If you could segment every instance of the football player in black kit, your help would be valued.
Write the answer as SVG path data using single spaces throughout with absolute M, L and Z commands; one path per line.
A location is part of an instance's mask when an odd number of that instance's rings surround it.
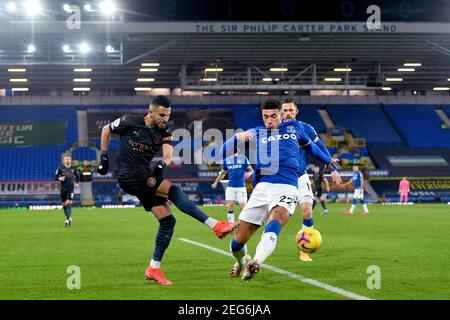
M 55 174 L 55 180 L 61 181 L 61 191 L 60 189 L 61 200 L 66 218 L 65 223 L 65 227 L 69 227 L 72 225 L 71 210 L 71 206 L 74 196 L 74 187 L 77 187 L 79 180 L 79 174 L 77 170 L 71 166 L 72 164 L 72 160 L 71 156 L 67 155 L 64 157 L 64 161 L 63 165 L 58 168 Z
M 119 184 L 123 191 L 136 196 L 143 205 L 146 211 L 151 211 L 159 222 L 159 228 L 156 236 L 154 253 L 149 265 L 145 272 L 146 279 L 153 280 L 162 285 L 172 285 L 170 281 L 166 279 L 160 267 L 162 258 L 171 240 L 176 221 L 166 200 L 170 200 L 178 209 L 210 227 L 215 233 L 218 238 L 222 238 L 232 231 L 236 223 L 225 221 L 218 221 L 208 216 L 197 207 L 180 188 L 163 178 L 164 169 L 171 163 L 173 149 L 172 142 L 172 136 L 167 126 L 171 112 L 171 105 L 169 99 L 164 96 L 157 96 L 153 98 L 146 116 L 125 115 L 103 127 L 101 135 L 101 144 L 102 154 L 98 171 L 102 176 L 109 171 L 108 152 L 110 138 L 112 133 L 120 135 L 120 146 L 117 153 L 116 174 Z M 162 147 L 163 160 L 159 161 L 153 171 L 149 168 L 151 161 Z
M 326 208 L 325 199 L 323 198 L 322 181 L 325 183 L 326 188 L 326 192 L 330 192 L 330 189 L 328 180 L 323 176 L 323 172 L 320 172 L 320 168 L 318 166 L 314 166 L 314 171 L 312 185 L 314 192 L 313 208 L 313 210 L 319 200 L 323 208 L 322 214 L 328 214 L 328 209 Z

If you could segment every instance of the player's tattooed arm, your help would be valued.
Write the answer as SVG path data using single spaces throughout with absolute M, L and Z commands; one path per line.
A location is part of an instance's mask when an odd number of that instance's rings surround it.
M 102 128 L 101 137 L 101 151 L 104 152 L 108 152 L 111 136 L 110 125 L 109 123 Z
M 173 151 L 173 146 L 170 144 L 163 144 L 162 147 L 163 157 L 162 161 L 163 160 L 166 166 L 168 166 L 170 165 L 172 161 Z

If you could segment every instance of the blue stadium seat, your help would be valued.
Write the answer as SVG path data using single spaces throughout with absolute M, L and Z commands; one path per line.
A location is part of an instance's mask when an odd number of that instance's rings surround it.
M 395 122 L 407 140 L 410 147 L 450 147 L 450 130 L 444 130 L 440 128 L 442 121 L 436 113 L 435 111 L 436 107 L 428 105 L 386 105 L 386 109 L 392 116 Z
M 83 161 L 84 160 L 90 160 L 88 161 L 96 160 L 97 156 L 96 157 L 96 152 L 92 149 L 88 147 L 78 147 L 72 151 L 72 158 L 75 160 Z
M 72 106 L 0 106 L 0 118 L 2 123 L 13 122 L 38 121 L 67 121 L 68 125 L 66 131 L 66 146 L 69 146 L 78 140 L 77 121 L 77 116 L 76 107 Z
M 51 180 L 54 178 L 54 174 L 58 166 L 61 165 L 61 154 L 65 151 L 65 146 L 34 146 L 30 147 L 12 147 L 0 148 L 0 180 Z
M 334 123 L 339 126 L 346 128 L 351 131 L 356 138 L 365 138 L 367 146 L 372 147 L 398 147 L 403 145 L 403 142 L 386 116 L 378 105 L 328 105 L 327 109 Z

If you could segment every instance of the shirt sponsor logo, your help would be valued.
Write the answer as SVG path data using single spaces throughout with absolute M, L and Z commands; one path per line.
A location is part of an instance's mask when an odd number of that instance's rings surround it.
M 261 139 L 261 143 L 265 143 L 273 141 L 287 140 L 290 139 L 297 140 L 297 136 L 294 134 L 285 134 L 281 135 L 282 134 L 273 136 L 267 138 L 265 137 Z

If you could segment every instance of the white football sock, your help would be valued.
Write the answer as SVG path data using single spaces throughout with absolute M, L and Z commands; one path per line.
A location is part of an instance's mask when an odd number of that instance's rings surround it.
M 353 212 L 356 207 L 357 206 L 352 204 L 351 209 L 350 207 L 350 212 L 353 213 Z
M 362 205 L 362 206 L 364 210 L 364 212 L 368 212 L 369 211 L 366 203 Z
M 218 221 L 210 217 L 203 223 L 205 224 L 211 228 L 215 228 L 214 227 L 217 223 Z
M 277 241 L 277 237 L 276 233 L 272 232 L 266 232 L 268 233 L 263 233 L 261 240 L 258 244 L 256 250 L 256 252 L 254 258 L 256 260 L 262 264 L 273 252 L 276 246 Z
M 151 258 L 150 266 L 151 268 L 158 269 L 160 268 L 161 263 L 160 261 L 156 261 L 152 259 Z
M 234 222 L 234 213 L 228 213 L 228 221 L 230 222 Z

